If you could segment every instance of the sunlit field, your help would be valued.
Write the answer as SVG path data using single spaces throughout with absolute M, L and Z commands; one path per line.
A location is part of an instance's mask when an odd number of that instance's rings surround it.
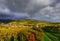
M 36 41 L 40 40 L 38 41 L 42 40 L 43 36 L 42 30 L 41 32 L 34 30 L 30 28 L 0 28 L 0 41 L 33 41 L 38 40 Z
M 2 23 L 0 25 L 0 41 L 60 41 L 60 24 L 58 23 L 54 23 L 44 22 L 40 22 L 32 20 L 26 20 L 28 21 L 24 20 L 20 20 L 22 21 L 17 21 L 6 23 L 8 24 Z

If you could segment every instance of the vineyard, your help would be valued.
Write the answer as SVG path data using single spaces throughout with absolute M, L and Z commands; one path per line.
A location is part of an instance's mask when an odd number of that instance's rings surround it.
M 53 23 L 43 22 L 39 22 L 32 20 L 26 20 L 28 21 L 22 20 L 24 21 L 16 21 L 5 24 L 2 24 L 1 22 L 0 27 L 0 41 L 60 41 L 60 24 L 59 23 L 57 24 L 58 23 Z

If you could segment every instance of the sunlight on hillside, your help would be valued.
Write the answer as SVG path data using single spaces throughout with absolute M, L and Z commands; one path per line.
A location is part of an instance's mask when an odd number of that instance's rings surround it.
M 49 22 L 39 22 L 40 21 L 28 20 L 26 21 L 26 20 L 21 20 L 21 21 L 13 21 L 13 22 L 10 22 L 6 24 L 5 23 L 2 23 L 0 24 L 0 41 L 59 41 L 59 38 L 60 36 L 59 36 L 60 35 L 60 24 L 57 24 L 57 23 L 49 23 Z M 54 37 L 56 37 L 54 38 Z M 56 39 L 55 38 L 56 38 Z

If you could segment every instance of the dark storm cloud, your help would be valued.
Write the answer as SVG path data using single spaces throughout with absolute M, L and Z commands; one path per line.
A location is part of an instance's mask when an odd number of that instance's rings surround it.
M 41 9 L 45 7 L 53 2 L 53 0 L 45 0 L 47 1 L 43 0 L 7 0 L 6 3 L 6 4 L 11 11 L 18 12 L 26 12 L 30 15 L 33 15 Z
M 24 10 L 29 2 L 29 0 L 7 0 L 6 3 L 6 4 L 10 10 L 17 12 L 24 12 Z
M 59 16 L 60 17 L 60 5 L 59 4 L 60 4 L 60 1 L 59 0 L 0 0 L 0 12 L 4 14 L 4 16 L 6 16 L 5 14 L 7 14 L 7 17 L 6 18 L 8 18 L 8 15 L 11 20 L 11 17 L 12 17 L 12 19 L 20 19 L 20 18 L 25 17 L 27 18 L 28 17 L 29 19 L 36 19 L 36 20 L 57 21 L 57 20 L 60 20 Z M 11 15 L 9 16 L 9 15 Z M 1 14 L 0 15 L 1 15 Z M 11 16 L 11 17 L 10 16 Z M 13 16 L 13 17 L 12 16 Z
M 13 16 L 9 14 L 4 13 L 0 13 L 0 19 L 10 19 L 11 17 L 11 20 Z

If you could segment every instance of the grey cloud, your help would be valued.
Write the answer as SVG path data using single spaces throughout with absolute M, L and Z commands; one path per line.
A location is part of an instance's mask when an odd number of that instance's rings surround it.
M 12 11 L 19 12 L 24 12 L 24 10 L 26 7 L 26 6 L 29 2 L 29 0 L 7 0 L 6 3 L 6 4 L 10 10 L 11 9 Z
M 41 9 L 47 6 L 48 5 L 52 4 L 54 1 L 55 0 L 45 0 L 47 1 L 43 0 L 7 0 L 6 3 L 6 4 L 10 10 L 17 12 L 26 12 L 30 15 L 33 15 Z
M 47 21 L 55 21 L 55 22 L 59 22 L 60 19 L 60 3 L 57 3 L 55 6 L 55 7 L 48 6 L 42 9 L 37 14 L 35 14 L 35 17 L 33 19 L 36 19 L 39 20 L 39 19 L 43 20 L 43 19 Z M 41 19 L 42 18 L 42 19 Z
M 4 9 L 1 11 L 0 11 L 1 12 L 4 10 L 6 10 L 4 13 L 6 12 L 7 14 L 12 15 L 14 19 L 18 18 L 19 19 L 21 17 L 25 17 L 26 16 L 30 18 L 32 19 L 41 20 L 48 20 L 52 21 L 58 19 L 59 19 L 60 14 L 58 13 L 60 13 L 60 9 L 59 5 L 55 4 L 55 7 L 53 7 L 49 6 L 53 4 L 53 6 L 55 2 L 56 4 L 56 0 L 0 0 L 0 6 L 2 4 L 4 8 L 4 6 L 9 9 Z M 56 13 L 57 13 L 57 14 L 56 15 Z M 56 17 L 55 18 L 55 16 L 56 16 Z M 32 17 L 33 18 L 31 18 L 31 17 Z

